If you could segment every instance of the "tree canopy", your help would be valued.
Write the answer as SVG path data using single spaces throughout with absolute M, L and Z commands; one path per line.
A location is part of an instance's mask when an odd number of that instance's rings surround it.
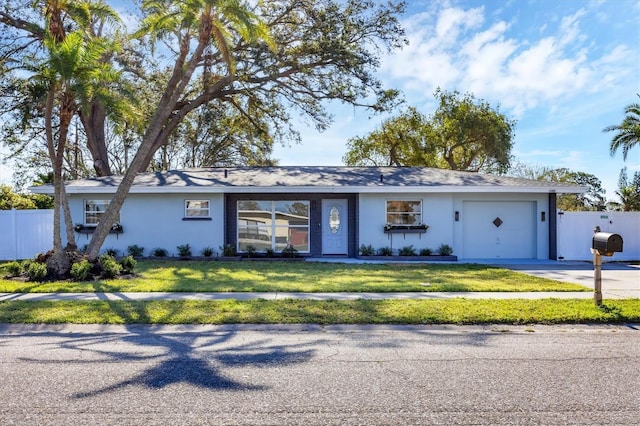
M 540 167 L 519 163 L 514 163 L 507 173 L 508 175 L 530 179 L 564 183 L 570 183 L 588 187 L 587 192 L 580 194 L 560 194 L 557 198 L 557 208 L 566 211 L 602 211 L 606 210 L 606 191 L 602 186 L 601 181 L 594 175 L 578 171 L 578 172 L 565 168 L 556 168 Z
M 290 111 L 299 110 L 319 129 L 325 128 L 332 120 L 324 108 L 324 102 L 331 99 L 380 112 L 390 107 L 397 97 L 397 91 L 384 88 L 374 73 L 379 64 L 379 52 L 401 47 L 406 42 L 397 18 L 404 8 L 402 3 L 379 4 L 373 1 L 289 0 L 278 2 L 256 2 L 233 0 L 193 0 L 186 2 L 166 0 L 147 0 L 142 2 L 140 28 L 126 40 L 135 43 L 145 58 L 161 51 L 166 69 L 129 70 L 126 45 L 117 43 L 99 55 L 99 63 L 122 73 L 128 83 L 143 82 L 151 76 L 156 79 L 148 109 L 141 110 L 140 122 L 113 119 L 112 127 L 104 120 L 86 121 L 86 113 L 101 108 L 100 117 L 106 117 L 107 104 L 102 101 L 79 105 L 72 113 L 80 117 L 88 148 L 92 126 L 100 130 L 128 128 L 133 136 L 121 145 L 131 152 L 125 154 L 127 167 L 120 185 L 92 236 L 87 252 L 90 259 L 95 259 L 126 197 L 135 175 L 153 164 L 155 155 L 178 131 L 188 129 L 187 117 L 211 108 L 220 112 L 233 111 L 231 117 L 239 117 L 252 127 L 250 135 L 263 141 L 286 135 L 296 135 L 289 128 Z M 27 54 L 34 64 L 45 63 L 64 38 L 51 45 L 44 43 L 48 30 L 83 30 L 83 41 L 98 41 L 103 36 L 101 20 L 92 18 L 83 20 L 70 12 L 106 5 L 98 1 L 75 2 L 60 0 L 33 2 L 10 0 L 0 5 L 0 24 L 19 37 L 3 39 L 1 56 L 17 65 L 11 79 L 19 86 L 23 81 L 20 66 Z M 59 163 L 66 153 L 65 143 L 58 143 L 54 153 L 49 148 L 49 157 Z M 109 80 L 92 73 L 97 79 L 89 81 L 94 87 L 105 89 L 113 86 Z M 91 152 L 96 174 L 104 173 L 104 158 Z M 70 130 L 59 125 L 52 128 L 62 142 Z M 123 28 L 113 31 L 113 41 L 119 41 Z M 62 189 L 55 195 L 62 203 L 66 198 Z M 44 106 L 35 109 L 47 121 Z M 60 181 L 54 166 L 54 183 Z M 20 118 L 30 122 L 32 118 L 23 114 Z M 64 12 L 50 14 L 51 10 Z
M 625 211 L 640 211 L 640 172 L 636 171 L 633 175 L 632 179 L 628 178 L 626 166 L 621 171 L 618 183 L 618 189 L 616 192 L 620 200 L 619 202 L 613 202 L 609 203 L 609 207 L 614 210 Z
M 626 161 L 630 149 L 640 143 L 640 103 L 633 103 L 625 107 L 625 117 L 619 125 L 614 125 L 606 127 L 603 131 L 606 132 L 616 132 L 610 144 L 610 153 L 612 157 L 620 149 L 622 150 L 623 158 Z
M 366 136 L 353 138 L 348 141 L 348 150 L 343 159 L 346 165 L 425 166 L 477 172 L 504 172 L 509 166 L 515 126 L 515 122 L 484 101 L 475 99 L 473 95 L 468 93 L 463 95 L 456 91 L 450 92 L 438 89 L 434 95 L 439 104 L 435 112 L 428 117 L 413 108 L 409 108 L 397 116 L 384 121 L 378 129 Z

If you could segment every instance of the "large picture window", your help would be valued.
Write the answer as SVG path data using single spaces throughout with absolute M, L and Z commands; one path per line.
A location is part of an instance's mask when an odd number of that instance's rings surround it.
M 250 245 L 260 252 L 269 249 L 279 252 L 290 245 L 300 252 L 309 252 L 309 201 L 271 201 L 241 200 L 237 202 L 238 212 L 238 251 L 245 251 Z
M 386 224 L 397 225 L 417 225 L 422 223 L 422 200 L 388 200 L 386 203 Z
M 110 200 L 84 200 L 84 224 L 87 226 L 96 226 L 100 221 L 110 202 Z M 119 218 L 115 220 L 119 223 Z

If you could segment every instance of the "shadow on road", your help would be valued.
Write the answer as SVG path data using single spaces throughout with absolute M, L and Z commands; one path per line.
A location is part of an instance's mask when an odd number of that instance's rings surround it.
M 175 384 L 185 384 L 215 390 L 241 391 L 252 390 L 264 390 L 265 386 L 249 383 L 243 383 L 224 374 L 224 368 L 248 366 L 262 368 L 273 366 L 285 366 L 309 361 L 314 355 L 314 350 L 308 348 L 309 345 L 292 344 L 284 345 L 269 339 L 251 343 L 235 345 L 231 342 L 238 332 L 234 330 L 197 332 L 154 332 L 153 327 L 133 325 L 125 327 L 126 332 L 80 333 L 51 332 L 47 333 L 33 333 L 34 336 L 59 338 L 64 339 L 57 345 L 60 350 L 80 351 L 87 355 L 82 357 L 87 360 L 74 360 L 73 363 L 98 364 L 109 362 L 124 362 L 141 366 L 142 370 L 126 379 L 72 395 L 74 399 L 87 398 L 120 390 L 128 386 L 142 386 L 152 389 L 159 389 Z M 69 361 L 34 357 L 20 360 L 42 364 L 55 364 Z M 110 383 L 108 379 L 102 382 Z

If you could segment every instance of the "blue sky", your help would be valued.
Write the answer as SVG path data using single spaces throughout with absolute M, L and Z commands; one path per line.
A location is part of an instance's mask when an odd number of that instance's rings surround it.
M 569 0 L 453 1 L 409 1 L 409 7 L 402 19 L 410 44 L 401 51 L 385 58 L 378 75 L 387 87 L 401 89 L 408 103 L 428 115 L 436 109 L 433 93 L 436 88 L 473 93 L 476 97 L 487 101 L 517 122 L 512 153 L 518 161 L 537 166 L 563 167 L 592 174 L 601 180 L 609 198 L 614 200 L 620 171 L 626 165 L 629 175 L 640 169 L 640 146 L 631 150 L 625 163 L 620 152 L 611 158 L 608 147 L 613 133 L 603 133 L 602 128 L 622 122 L 625 105 L 640 101 L 636 94 L 640 92 L 640 2 L 620 0 L 599 1 Z M 335 104 L 330 106 L 336 120 L 331 128 L 321 134 L 301 123 L 303 143 L 289 147 L 277 147 L 274 156 L 283 165 L 341 165 L 347 139 L 365 135 L 379 125 L 383 117 L 369 118 L 369 113 Z
M 411 44 L 402 50 L 384 58 L 378 75 L 387 87 L 401 89 L 408 103 L 428 115 L 436 108 L 432 92 L 438 87 L 451 91 L 470 92 L 517 120 L 513 152 L 517 161 L 537 166 L 562 167 L 593 174 L 601 180 L 609 198 L 614 200 L 620 171 L 626 165 L 629 175 L 640 169 L 640 146 L 631 150 L 625 163 L 620 152 L 612 158 L 608 153 L 612 133 L 603 133 L 602 128 L 622 122 L 625 105 L 640 101 L 636 94 L 640 91 L 640 3 L 635 0 L 512 0 L 475 1 L 435 0 L 421 1 L 409 0 L 407 13 L 401 18 Z M 335 118 L 334 124 L 321 134 L 301 121 L 297 126 L 303 137 L 303 144 L 286 147 L 277 146 L 274 155 L 282 165 L 341 165 L 348 138 L 364 136 L 378 126 L 384 117 L 369 118 L 370 113 L 337 104 L 328 104 Z M 0 164 L 0 183 L 10 183 L 11 168 Z

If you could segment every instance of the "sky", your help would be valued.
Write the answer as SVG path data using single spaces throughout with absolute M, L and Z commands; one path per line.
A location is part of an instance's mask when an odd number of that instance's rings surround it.
M 535 166 L 562 167 L 595 175 L 602 183 L 608 199 L 615 199 L 621 169 L 626 166 L 629 176 L 640 169 L 640 147 L 633 147 L 624 163 L 621 151 L 611 158 L 609 147 L 613 133 L 601 132 L 605 127 L 620 124 L 624 118 L 624 107 L 639 101 L 640 85 L 640 2 L 623 0 L 594 1 L 572 0 L 417 1 L 411 1 L 402 21 L 410 44 L 402 50 L 384 58 L 378 76 L 387 88 L 401 89 L 408 104 L 429 116 L 437 107 L 433 93 L 439 87 L 445 90 L 471 93 L 517 121 L 512 153 L 517 161 Z M 322 134 L 301 123 L 302 145 L 275 148 L 274 157 L 280 160 L 280 165 L 342 165 L 348 138 L 364 136 L 379 126 L 384 117 L 369 118 L 370 113 L 335 104 L 330 107 L 335 119 L 333 125 Z
M 624 117 L 624 107 L 640 100 L 640 3 L 636 0 L 408 0 L 407 12 L 400 18 L 410 44 L 403 49 L 383 57 L 377 76 L 386 87 L 401 90 L 408 106 L 413 106 L 426 115 L 433 113 L 436 107 L 434 92 L 438 87 L 448 91 L 470 92 L 517 122 L 512 153 L 516 161 L 537 167 L 566 168 L 595 175 L 602 183 L 608 199 L 615 200 L 621 168 L 627 167 L 629 177 L 640 170 L 640 146 L 631 149 L 625 163 L 621 151 L 610 157 L 609 146 L 613 134 L 601 131 L 607 126 L 620 124 Z M 369 112 L 331 102 L 327 107 L 334 117 L 334 124 L 322 133 L 307 125 L 304 120 L 296 120 L 296 127 L 302 135 L 302 143 L 286 147 L 276 146 L 273 157 L 282 165 L 342 165 L 348 139 L 365 135 L 377 128 L 386 116 L 370 116 Z M 0 183 L 11 183 L 11 166 L 1 163 L 6 153 L 0 146 Z

